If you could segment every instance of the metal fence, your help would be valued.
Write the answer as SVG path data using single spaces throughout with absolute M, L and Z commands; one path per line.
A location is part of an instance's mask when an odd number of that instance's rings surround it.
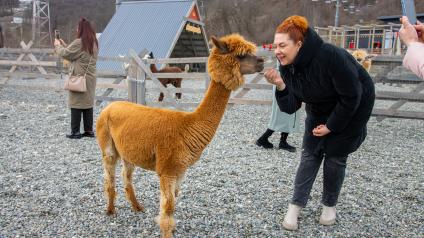
M 400 24 L 392 24 L 388 25 L 359 25 L 351 26 L 331 27 L 333 26 L 325 27 L 315 27 L 315 29 L 320 36 L 326 41 L 333 44 L 346 49 L 356 50 L 357 49 L 364 49 L 373 54 L 392 55 L 401 55 L 406 48 L 402 43 L 399 38 L 398 32 L 401 26 Z

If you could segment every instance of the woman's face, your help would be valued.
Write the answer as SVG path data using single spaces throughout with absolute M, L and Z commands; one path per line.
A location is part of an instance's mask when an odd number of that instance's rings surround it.
M 302 44 L 301 40 L 295 43 L 290 37 L 288 33 L 276 33 L 274 39 L 274 47 L 275 47 L 274 51 L 276 56 L 279 60 L 282 66 L 283 65 L 288 65 L 292 63 L 296 57 L 302 45 Z

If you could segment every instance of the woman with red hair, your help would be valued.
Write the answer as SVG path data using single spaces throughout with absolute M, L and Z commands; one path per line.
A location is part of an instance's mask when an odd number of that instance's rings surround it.
M 82 137 L 94 137 L 93 124 L 93 111 L 96 83 L 96 66 L 98 51 L 98 43 L 95 32 L 89 21 L 84 18 L 81 18 L 78 24 L 77 33 L 77 38 L 72 43 L 66 46 L 62 39 L 55 39 L 54 43 L 57 54 L 63 58 L 71 62 L 71 66 L 69 70 L 69 75 L 85 75 L 87 88 L 87 92 L 79 92 L 69 91 L 69 98 L 68 103 L 71 110 L 71 134 L 65 136 L 68 138 L 73 139 L 79 139 Z M 84 129 L 84 133 L 80 134 L 80 127 L 81 115 L 83 115 Z
M 283 222 L 283 228 L 290 230 L 298 229 L 298 217 L 301 208 L 306 206 L 312 186 L 314 182 L 321 164 L 323 161 L 323 187 L 322 200 L 323 208 L 319 223 L 326 225 L 333 225 L 336 220 L 336 205 L 345 175 L 346 162 L 349 154 L 357 150 L 365 138 L 367 133 L 366 126 L 371 114 L 375 98 L 375 91 L 372 79 L 362 66 L 345 50 L 324 42 L 313 29 L 309 27 L 306 18 L 299 16 L 291 16 L 283 21 L 277 28 L 274 39 L 275 54 L 280 63 L 279 69 L 280 73 L 274 69 L 267 70 L 264 75 L 269 83 L 276 85 L 277 89 L 275 96 L 281 111 L 291 114 L 301 108 L 302 102 L 306 104 L 305 130 L 303 140 L 301 159 L 295 179 L 293 196 Z

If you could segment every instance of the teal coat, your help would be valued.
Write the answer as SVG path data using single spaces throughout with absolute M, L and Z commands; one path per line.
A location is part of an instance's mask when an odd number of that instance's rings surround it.
M 272 108 L 271 117 L 268 125 L 268 129 L 279 132 L 284 132 L 289 133 L 298 132 L 300 131 L 299 126 L 299 113 L 297 110 L 296 112 L 292 114 L 288 114 L 280 110 L 275 97 L 276 86 L 273 87 Z M 277 69 L 279 69 L 279 64 L 277 61 Z
M 268 128 L 274 131 L 281 132 L 291 133 L 300 131 L 299 126 L 299 111 L 296 111 L 296 112 L 292 114 L 288 114 L 284 112 L 280 111 L 279 107 L 276 101 L 275 92 L 276 88 L 274 85 L 273 89 L 273 93 L 272 108 L 271 117 L 268 126 Z

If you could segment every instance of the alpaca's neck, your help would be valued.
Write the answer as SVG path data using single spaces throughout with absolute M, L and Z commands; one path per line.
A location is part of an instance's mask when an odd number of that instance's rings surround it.
M 207 145 L 211 142 L 225 111 L 231 92 L 230 90 L 226 89 L 223 85 L 212 80 L 204 99 L 195 111 L 191 115 L 190 125 L 186 128 L 185 141 L 190 149 L 193 158 L 198 159 L 201 153 Z
M 150 67 L 151 72 L 153 73 L 157 73 L 158 71 L 158 70 L 155 64 L 151 64 Z
M 203 100 L 198 107 L 193 113 L 197 121 L 205 124 L 212 129 L 216 130 L 223 116 L 229 99 L 231 94 L 231 91 L 227 89 L 220 83 L 218 83 L 213 80 L 211 80 L 209 87 L 205 96 Z

